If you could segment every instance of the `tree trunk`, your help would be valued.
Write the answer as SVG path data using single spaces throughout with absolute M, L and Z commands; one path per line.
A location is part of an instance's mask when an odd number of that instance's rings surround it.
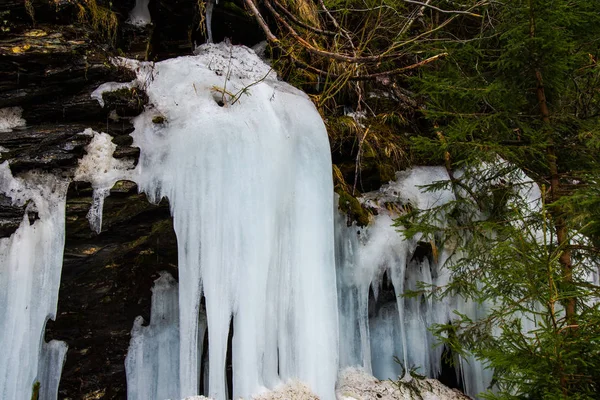
M 557 158 L 552 138 L 549 136 L 549 144 L 546 150 L 548 164 L 550 175 L 550 193 L 551 197 L 549 203 L 552 217 L 554 221 L 558 247 L 560 252 L 559 261 L 561 265 L 563 282 L 569 287 L 573 280 L 573 270 L 567 224 L 564 218 L 564 213 L 561 207 L 554 204 L 560 199 L 560 182 L 557 162 Z M 540 114 L 545 126 L 545 129 L 548 135 L 550 134 L 550 114 L 546 99 L 542 73 L 540 69 L 536 67 L 535 74 L 537 86 L 536 91 Z M 576 303 L 575 297 L 569 297 L 564 300 L 566 319 L 568 325 L 575 325 Z M 530 1 L 530 36 L 535 38 L 535 22 L 533 10 L 533 6 Z

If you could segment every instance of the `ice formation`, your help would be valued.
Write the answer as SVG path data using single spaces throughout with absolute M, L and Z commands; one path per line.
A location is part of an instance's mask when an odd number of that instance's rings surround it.
M 140 27 L 143 27 L 151 23 L 151 16 L 148 8 L 149 0 L 136 0 L 135 6 L 130 13 L 128 22 L 133 25 Z
M 100 233 L 102 226 L 102 211 L 105 198 L 110 194 L 110 190 L 118 180 L 128 179 L 130 175 L 130 170 L 133 166 L 130 161 L 118 160 L 112 157 L 117 146 L 112 142 L 112 137 L 105 133 L 98 133 L 89 128 L 82 133 L 83 134 L 92 136 L 92 140 L 86 148 L 86 155 L 79 162 L 73 180 L 91 182 L 93 190 L 92 203 L 87 216 L 91 229 L 97 233 Z
M 0 398 L 5 399 L 29 398 L 35 381 L 40 382 L 40 400 L 55 399 L 67 347 L 64 343 L 55 341 L 44 343 L 44 332 L 46 321 L 55 318 L 60 280 L 64 242 L 65 206 L 67 182 L 54 176 L 32 173 L 19 178 L 13 178 L 7 162 L 0 164 L 0 192 L 11 198 L 14 204 L 21 205 L 27 204 L 28 210 L 37 212 L 39 219 L 31 224 L 26 213 L 16 232 L 11 237 L 0 239 L 0 325 L 0 348 L 2 352 L 0 359 Z
M 212 26 L 212 17 L 213 9 L 215 5 L 215 2 L 218 3 L 218 1 L 212 0 L 208 0 L 206 3 L 205 21 L 206 25 L 207 41 L 207 43 L 213 43 Z
M 169 197 L 179 246 L 180 397 L 198 394 L 200 373 L 199 342 L 201 295 L 205 297 L 208 326 L 209 356 L 208 394 L 217 399 L 246 397 L 294 378 L 304 382 L 324 400 L 333 399 L 337 368 L 337 324 L 333 232 L 333 203 L 330 150 L 324 125 L 317 111 L 306 95 L 277 79 L 274 73 L 248 48 L 223 45 L 203 45 L 194 57 L 181 57 L 154 64 L 125 62 L 138 70 L 138 80 L 148 83 L 146 90 L 153 107 L 135 119 L 134 144 L 142 150 L 135 180 L 152 200 Z M 225 362 L 230 322 L 233 318 L 233 394 L 226 393 Z M 166 123 L 156 124 L 151 121 L 155 115 L 162 115 Z
M 7 108 L 0 108 L 0 133 L 5 132 L 10 132 L 13 128 L 25 126 L 26 122 L 21 116 L 23 111 L 21 107 L 9 107 Z
M 398 207 L 409 205 L 417 209 L 425 210 L 448 203 L 455 198 L 450 190 L 427 191 L 423 186 L 450 179 L 443 167 L 417 167 L 397 174 L 397 179 L 376 192 L 366 194 L 362 200 L 371 207 L 377 209 L 378 214 L 366 229 L 355 226 L 346 227 L 346 219 L 339 215 L 336 224 L 336 254 L 340 331 L 340 367 L 360 366 L 380 379 L 397 379 L 402 373 L 402 365 L 408 369 L 415 368 L 418 373 L 436 378 L 441 373 L 443 348 L 438 346 L 428 327 L 436 323 L 446 323 L 451 320 L 453 311 L 457 309 L 473 317 L 482 310 L 471 304 L 464 304 L 455 299 L 435 301 L 420 294 L 413 297 L 404 297 L 400 294 L 419 290 L 419 284 L 442 286 L 448 282 L 449 276 L 444 264 L 455 249 L 444 247 L 438 249 L 435 243 L 423 243 L 418 236 L 411 240 L 404 239 L 393 224 L 393 220 L 398 214 L 387 209 L 386 204 L 394 204 Z M 471 360 L 462 360 L 460 372 L 468 394 L 474 395 L 486 389 L 491 379 L 491 371 L 485 369 L 479 361 Z M 394 356 L 401 362 L 396 362 Z
M 178 386 L 179 382 L 179 337 L 178 286 L 176 281 L 167 273 L 163 272 L 160 277 L 156 280 L 152 289 L 152 298 L 150 324 L 143 327 L 144 319 L 140 316 L 135 319 L 131 335 L 131 342 L 125 362 L 127 377 L 127 400 L 140 400 L 177 398 L 179 394 Z

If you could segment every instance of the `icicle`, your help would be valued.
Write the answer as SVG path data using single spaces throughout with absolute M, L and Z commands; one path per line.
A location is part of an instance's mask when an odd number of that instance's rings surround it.
M 151 18 L 150 13 L 148 8 L 149 0 L 136 0 L 136 4 L 130 13 L 129 18 L 127 22 L 138 27 L 144 27 L 151 23 Z
M 211 44 L 209 43 L 214 43 L 213 41 L 212 30 L 212 17 L 213 9 L 215 4 L 215 0 L 207 0 L 206 4 L 205 17 L 207 39 L 206 43 Z
M 397 307 L 395 303 L 389 303 L 380 309 L 376 316 L 369 320 L 371 341 L 370 345 L 371 349 L 373 368 L 373 375 L 382 380 L 387 379 L 397 380 L 401 372 L 401 365 L 397 363 L 395 358 L 401 356 L 400 323 L 398 311 Z
M 396 355 L 405 368 L 416 368 L 419 373 L 434 377 L 441 373 L 442 347 L 434 348 L 435 339 L 428 329 L 432 324 L 448 322 L 452 317 L 452 310 L 458 308 L 461 312 L 465 310 L 450 299 L 435 301 L 418 296 L 406 298 L 400 294 L 418 289 L 418 281 L 428 285 L 446 285 L 450 276 L 443 266 L 454 249 L 446 248 L 437 249 L 437 256 L 426 257 L 422 260 L 412 259 L 420 237 L 406 241 L 392 224 L 396 214 L 385 207 L 388 202 L 398 203 L 399 208 L 407 203 L 418 209 L 428 209 L 442 205 L 454 199 L 451 190 L 426 191 L 423 186 L 439 181 L 449 180 L 446 171 L 439 167 L 417 167 L 397 174 L 397 180 L 375 192 L 365 194 L 361 201 L 379 211 L 371 223 L 357 235 L 357 227 L 346 227 L 344 219 L 340 216 L 336 225 L 336 255 L 341 334 L 340 341 L 340 366 L 360 366 L 381 379 L 386 379 L 398 374 L 400 366 L 396 366 L 392 357 Z M 367 320 L 368 290 L 370 284 L 376 297 L 386 271 L 398 295 L 395 303 L 386 304 Z M 465 380 L 474 383 L 468 387 L 476 390 L 488 384 L 487 372 L 475 376 L 476 371 L 463 364 Z M 483 369 L 480 363 L 472 364 L 477 368 Z M 392 310 L 398 314 L 391 318 Z
M 102 216 L 104 201 L 110 194 L 110 188 L 100 188 L 93 190 L 92 203 L 88 212 L 87 217 L 91 228 L 94 232 L 98 234 L 101 232 L 102 224 Z
M 10 197 L 16 205 L 28 204 L 28 210 L 38 212 L 39 219 L 31 225 L 26 214 L 18 229 L 11 237 L 0 239 L 0 328 L 0 347 L 2 354 L 0 358 L 0 399 L 30 398 L 35 381 L 40 382 L 41 395 L 44 400 L 56 399 L 56 391 L 64 360 L 66 344 L 59 342 L 44 343 L 44 332 L 46 321 L 55 317 L 58 298 L 64 241 L 65 205 L 67 182 L 55 177 L 41 174 L 31 174 L 18 178 L 13 178 L 7 162 L 0 164 L 0 191 Z
M 39 400 L 46 400 L 57 399 L 60 379 L 65 360 L 68 347 L 66 343 L 61 341 L 53 340 L 47 343 L 45 341 L 42 346 L 40 361 L 38 368 L 37 382 L 40 382 Z
M 104 201 L 110 194 L 110 190 L 118 180 L 128 179 L 130 175 L 129 169 L 133 167 L 131 161 L 126 161 L 114 159 L 113 156 L 116 146 L 112 141 L 112 137 L 105 133 L 98 133 L 89 128 L 82 133 L 93 137 L 90 143 L 86 148 L 87 153 L 83 158 L 79 160 L 78 167 L 75 172 L 74 180 L 79 181 L 86 181 L 91 183 L 93 188 L 92 203 L 87 216 L 91 229 L 97 233 L 101 233 L 102 223 L 102 216 Z
M 125 363 L 127 378 L 127 400 L 176 399 L 179 395 L 179 337 L 178 286 L 176 281 L 166 272 L 162 272 L 160 277 L 155 280 L 152 293 L 151 317 L 149 326 L 143 326 L 143 317 L 136 317 L 131 335 L 131 340 Z

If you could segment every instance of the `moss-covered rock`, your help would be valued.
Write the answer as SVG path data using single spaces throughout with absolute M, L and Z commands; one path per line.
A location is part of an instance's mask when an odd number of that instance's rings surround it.
M 368 225 L 369 221 L 370 213 L 362 206 L 358 200 L 349 193 L 340 188 L 336 188 L 335 191 L 339 196 L 338 208 L 348 216 L 349 221 L 356 221 L 359 226 L 364 226 Z
M 115 110 L 118 115 L 122 117 L 130 117 L 139 115 L 143 111 L 145 106 L 148 102 L 148 96 L 144 91 L 137 88 L 123 88 L 118 90 L 109 92 L 104 92 L 102 96 L 105 106 L 108 110 Z

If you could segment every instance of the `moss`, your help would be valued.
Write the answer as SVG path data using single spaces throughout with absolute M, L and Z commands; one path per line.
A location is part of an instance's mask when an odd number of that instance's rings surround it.
M 116 40 L 118 27 L 118 18 L 116 13 L 105 7 L 98 5 L 97 0 L 80 0 L 76 3 L 79 9 L 78 14 L 79 23 L 88 23 L 94 30 L 114 44 Z
M 37 381 L 33 384 L 32 389 L 32 391 L 31 400 L 39 400 L 39 398 L 40 386 L 41 386 L 39 381 Z
M 139 115 L 143 111 L 145 106 L 148 102 L 148 97 L 145 92 L 137 88 L 124 88 L 117 90 L 103 93 L 102 96 L 106 110 L 115 110 L 120 117 L 130 117 Z
M 152 122 L 155 124 L 162 124 L 166 122 L 166 121 L 165 117 L 161 115 L 157 115 L 152 118 Z
M 338 208 L 346 214 L 352 221 L 356 221 L 359 226 L 364 226 L 368 225 L 370 213 L 364 208 L 362 206 L 358 200 L 349 193 L 339 188 L 334 189 L 339 196 Z

